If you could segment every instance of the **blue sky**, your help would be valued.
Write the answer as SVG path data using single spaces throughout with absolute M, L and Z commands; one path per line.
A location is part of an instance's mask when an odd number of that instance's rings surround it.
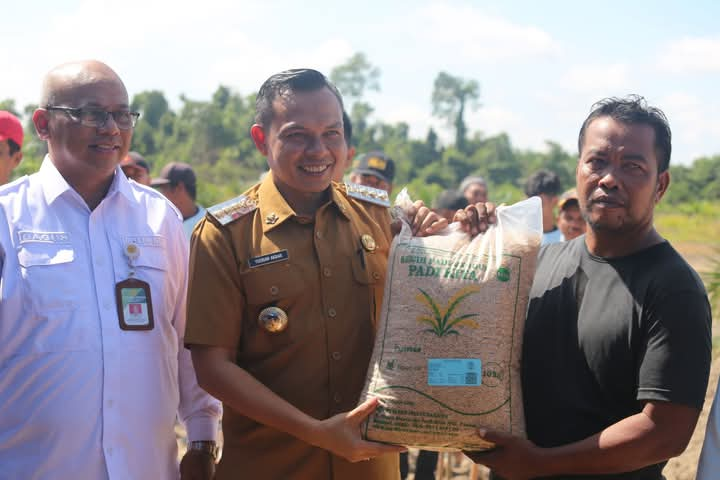
M 326 72 L 360 50 L 381 70 L 381 92 L 367 95 L 377 117 L 386 121 L 407 121 L 414 137 L 423 137 L 432 125 L 448 140 L 452 132 L 431 115 L 430 99 L 433 80 L 439 71 L 477 80 L 481 86 L 481 107 L 468 115 L 469 128 L 491 135 L 505 130 L 517 148 L 543 148 L 545 140 L 555 140 L 574 153 L 578 128 L 593 102 L 605 96 L 641 93 L 667 113 L 673 130 L 673 164 L 688 163 L 698 156 L 720 154 L 720 26 L 720 2 L 704 1 L 683 2 L 649 1 L 624 2 L 516 1 L 497 2 L 433 1 L 302 2 L 283 0 L 244 1 L 240 0 L 125 0 L 117 3 L 104 0 L 42 0 L 4 5 L 0 52 L 5 71 L 0 77 L 0 98 L 15 98 L 19 106 L 36 101 L 43 73 L 57 63 L 80 58 L 99 58 L 113 67 L 125 81 L 131 95 L 142 90 L 161 89 L 175 106 L 181 93 L 195 99 L 207 99 L 220 83 L 246 94 L 255 91 L 266 77 L 282 69 L 306 65 Z

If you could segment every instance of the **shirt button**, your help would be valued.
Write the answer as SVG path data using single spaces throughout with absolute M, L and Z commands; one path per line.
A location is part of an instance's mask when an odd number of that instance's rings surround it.
M 108 447 L 107 450 L 107 454 L 110 456 L 112 456 L 113 452 L 113 448 L 112 447 Z
M 103 302 L 103 305 L 104 309 L 108 310 L 110 309 L 112 305 L 110 301 L 107 300 Z
M 335 317 L 337 313 L 335 309 L 334 308 L 330 308 L 328 311 L 328 315 L 331 317 Z
M 373 272 L 372 277 L 373 275 L 373 278 L 377 280 L 378 279 L 380 278 L 380 274 L 377 272 Z
M 342 398 L 340 394 L 339 393 L 335 393 L 333 397 L 333 399 L 336 403 L 340 403 L 342 400 Z
M 113 406 L 114 403 L 113 400 L 108 400 L 107 405 L 108 408 L 114 407 Z
M 279 292 L 279 288 L 276 286 L 271 286 L 270 289 L 270 294 L 273 295 L 273 296 L 278 294 Z
M 341 359 L 341 353 L 336 351 L 337 352 L 332 352 L 332 354 L 331 355 L 334 360 L 336 360 L 336 361 Z
M 322 235 L 320 231 L 316 231 L 316 236 L 318 239 L 322 238 Z
M 330 277 L 332 273 L 330 268 L 329 267 L 325 267 L 323 270 L 323 272 L 324 276 L 329 277 Z
M 97 257 L 96 260 L 96 264 L 99 266 L 103 266 L 104 264 L 104 262 L 102 258 L 101 257 Z

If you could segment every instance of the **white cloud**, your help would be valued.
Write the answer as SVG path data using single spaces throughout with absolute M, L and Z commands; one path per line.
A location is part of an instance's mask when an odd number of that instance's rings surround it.
M 407 25 L 412 25 L 414 33 L 422 43 L 443 51 L 452 51 L 451 55 L 456 61 L 458 56 L 470 61 L 489 61 L 522 57 L 545 56 L 555 54 L 561 49 L 549 33 L 535 26 L 516 24 L 499 17 L 491 15 L 473 6 L 459 6 L 442 3 L 434 3 L 420 9 L 408 20 Z
M 657 59 L 657 64 L 660 69 L 675 73 L 697 73 L 720 72 L 720 36 L 699 37 L 688 37 L 673 41 L 665 45 L 658 54 Z
M 592 94 L 599 94 L 606 97 L 608 92 L 616 91 L 626 89 L 629 82 L 629 77 L 628 68 L 625 64 L 619 63 L 606 65 L 576 65 L 569 68 L 561 78 L 560 85 L 565 88 L 577 92 Z
M 234 85 L 243 85 L 252 86 L 245 93 L 256 90 L 267 77 L 279 71 L 291 68 L 307 67 L 317 69 L 329 76 L 331 68 L 346 61 L 355 51 L 350 43 L 342 39 L 329 39 L 311 48 L 305 48 L 301 45 L 281 51 L 275 51 L 271 48 L 261 45 L 254 39 L 239 33 L 235 33 L 228 39 L 232 48 L 223 49 L 221 56 L 212 62 L 206 75 L 207 89 L 214 89 L 218 83 Z

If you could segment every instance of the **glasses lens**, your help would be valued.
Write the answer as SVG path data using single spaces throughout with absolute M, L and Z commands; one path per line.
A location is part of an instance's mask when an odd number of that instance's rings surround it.
M 79 117 L 82 124 L 91 127 L 97 127 L 102 125 L 105 123 L 107 116 L 107 112 L 102 110 L 94 109 L 80 109 L 79 113 Z

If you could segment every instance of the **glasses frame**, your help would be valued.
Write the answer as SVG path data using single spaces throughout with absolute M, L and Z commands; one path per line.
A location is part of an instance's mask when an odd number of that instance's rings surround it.
M 109 111 L 98 108 L 78 108 L 48 105 L 43 108 L 48 111 L 60 111 L 66 114 L 72 120 L 90 128 L 100 128 L 106 125 L 109 117 L 112 116 L 115 123 L 120 130 L 130 130 L 135 127 L 140 116 L 140 112 L 126 111 Z M 103 112 L 105 116 L 103 120 L 98 124 L 89 124 L 83 121 L 81 117 L 82 113 L 87 111 L 98 112 Z M 122 127 L 118 122 L 116 115 L 120 114 L 129 114 L 131 118 L 131 125 L 127 127 Z

